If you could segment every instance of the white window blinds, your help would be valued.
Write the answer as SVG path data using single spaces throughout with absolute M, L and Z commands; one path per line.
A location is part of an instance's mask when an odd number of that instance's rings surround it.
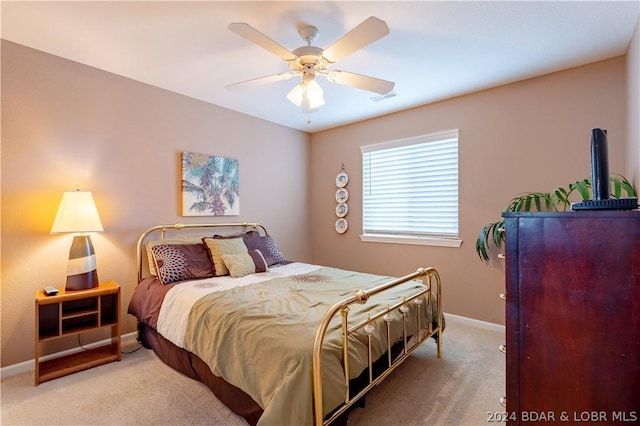
M 418 238 L 458 238 L 458 130 L 452 130 L 413 138 L 362 147 L 363 171 L 363 235 Z

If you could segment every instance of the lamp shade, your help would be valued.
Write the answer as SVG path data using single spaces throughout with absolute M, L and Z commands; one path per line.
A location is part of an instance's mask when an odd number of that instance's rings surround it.
M 89 236 L 82 233 L 103 231 L 103 227 L 94 202 L 91 192 L 81 191 L 68 191 L 64 193 L 50 233 L 76 233 L 83 234 L 74 236 L 73 242 L 70 250 L 67 271 L 66 291 L 85 290 L 98 286 L 98 280 L 95 253 Z
M 102 231 L 104 230 L 91 192 L 85 191 L 66 191 L 64 193 L 51 229 L 51 233 L 58 233 L 69 232 L 78 233 Z

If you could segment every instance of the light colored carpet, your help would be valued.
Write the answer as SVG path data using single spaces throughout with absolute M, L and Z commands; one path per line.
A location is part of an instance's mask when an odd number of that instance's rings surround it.
M 1 385 L 1 401 L 0 424 L 8 425 L 246 425 L 245 421 L 231 412 L 202 384 L 177 373 L 159 361 L 151 351 L 143 349 L 123 356 L 123 360 L 44 383 L 36 387 L 33 383 L 33 373 L 24 373 L 3 379 Z M 454 318 L 448 318 L 444 339 L 442 360 L 435 357 L 435 343 L 431 341 L 424 344 L 386 380 L 367 396 L 365 408 L 357 408 L 349 415 L 349 426 L 389 425 L 487 425 L 488 412 L 502 411 L 499 401 L 505 390 L 505 358 L 497 349 L 504 341 L 504 333 L 488 330 L 467 325 Z

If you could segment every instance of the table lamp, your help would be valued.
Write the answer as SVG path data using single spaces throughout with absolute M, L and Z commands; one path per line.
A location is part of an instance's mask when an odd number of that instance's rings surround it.
M 83 290 L 98 287 L 98 282 L 95 253 L 88 232 L 103 231 L 103 227 L 96 208 L 91 192 L 77 190 L 64 192 L 55 220 L 51 229 L 51 233 L 79 233 L 74 236 L 69 255 L 65 291 Z

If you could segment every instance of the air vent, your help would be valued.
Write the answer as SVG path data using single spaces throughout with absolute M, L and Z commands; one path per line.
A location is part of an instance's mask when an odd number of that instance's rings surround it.
M 392 91 L 386 94 L 382 95 L 381 95 L 371 98 L 370 99 L 375 102 L 377 102 L 385 100 L 398 96 L 398 93 L 394 91 Z

